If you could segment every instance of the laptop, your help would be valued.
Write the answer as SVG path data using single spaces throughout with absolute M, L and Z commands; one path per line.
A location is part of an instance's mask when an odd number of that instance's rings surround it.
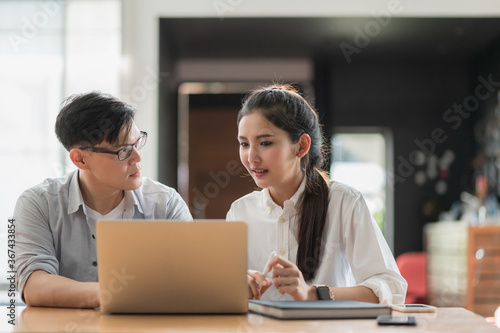
M 190 222 L 163 220 L 123 220 L 111 221 L 98 221 L 96 228 L 98 275 L 100 290 L 100 308 L 102 312 L 110 313 L 244 313 L 248 311 L 247 260 L 247 225 L 243 222 L 226 222 L 222 220 L 197 220 Z

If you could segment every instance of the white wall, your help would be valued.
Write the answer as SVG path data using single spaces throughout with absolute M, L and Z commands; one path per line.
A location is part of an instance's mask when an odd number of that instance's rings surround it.
M 158 135 L 157 131 L 158 113 L 158 85 L 153 84 L 154 75 L 158 72 L 159 38 L 159 17 L 214 17 L 222 20 L 227 17 L 297 17 L 362 16 L 381 15 L 384 11 L 392 10 L 394 16 L 407 17 L 500 17 L 500 0 L 428 0 L 316 0 L 306 1 L 278 0 L 274 1 L 252 0 L 140 0 L 123 0 L 123 43 L 125 62 L 125 70 L 122 91 L 123 98 L 134 105 L 139 111 L 137 122 L 141 128 L 152 134 L 148 139 L 148 150 L 144 154 L 144 175 L 157 179 L 157 167 Z

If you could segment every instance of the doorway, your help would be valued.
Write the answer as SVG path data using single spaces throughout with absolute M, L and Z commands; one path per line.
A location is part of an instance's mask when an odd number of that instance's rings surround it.
M 194 219 L 224 219 L 233 201 L 257 189 L 253 180 L 241 163 L 239 157 L 239 148 L 237 138 L 237 116 L 245 92 L 249 91 L 262 83 L 248 83 L 190 82 L 179 85 L 179 145 L 178 186 L 179 192 L 187 203 Z

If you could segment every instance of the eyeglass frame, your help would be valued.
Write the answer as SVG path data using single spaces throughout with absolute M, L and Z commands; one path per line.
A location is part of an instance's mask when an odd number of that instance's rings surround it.
M 135 143 L 126 145 L 122 148 L 117 151 L 114 151 L 106 148 L 94 147 L 78 147 L 78 149 L 90 151 L 97 153 L 105 153 L 110 154 L 117 155 L 118 160 L 121 161 L 126 160 L 132 154 L 133 148 L 134 146 L 138 151 L 144 147 L 147 141 L 147 132 L 143 131 L 140 131 L 141 135 Z M 119 155 L 121 151 L 123 151 L 129 147 L 132 147 L 127 155 L 127 156 L 122 159 L 120 159 Z M 142 139 L 146 140 L 144 142 L 144 143 L 141 148 L 138 149 L 137 146 L 138 142 Z

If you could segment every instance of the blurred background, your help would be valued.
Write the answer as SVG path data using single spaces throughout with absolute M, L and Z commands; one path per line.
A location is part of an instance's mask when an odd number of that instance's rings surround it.
M 438 221 L 461 221 L 467 225 L 496 224 L 500 189 L 500 113 L 498 92 L 500 85 L 500 2 L 496 0 L 460 1 L 371 0 L 331 1 L 260 1 L 238 0 L 191 1 L 129 0 L 0 0 L 0 123 L 7 142 L 0 146 L 0 171 L 5 180 L 0 196 L 0 212 L 5 224 L 12 215 L 15 203 L 21 192 L 48 177 L 60 176 L 74 168 L 54 135 L 55 118 L 64 99 L 72 94 L 95 90 L 111 93 L 134 106 L 138 111 L 137 122 L 140 129 L 148 132 L 148 143 L 143 152 L 144 175 L 176 188 L 187 202 L 195 218 L 224 218 L 231 202 L 256 188 L 239 161 L 236 118 L 244 94 L 257 86 L 277 82 L 294 84 L 316 108 L 323 124 L 325 140 L 329 147 L 324 166 L 334 180 L 347 183 L 362 191 L 395 256 L 410 252 L 424 252 L 426 248 L 426 226 Z M 464 302 L 464 270 L 458 269 L 460 277 L 447 286 Z M 5 245 L 6 226 L 0 232 Z M 458 251 L 467 251 L 462 239 Z M 461 257 L 459 266 L 467 266 L 467 260 Z

